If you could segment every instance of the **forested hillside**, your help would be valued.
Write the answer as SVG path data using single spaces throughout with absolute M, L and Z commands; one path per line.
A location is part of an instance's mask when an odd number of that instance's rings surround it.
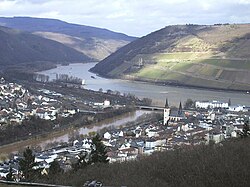
M 136 39 L 135 37 L 128 36 L 124 34 L 110 31 L 110 30 L 82 25 L 68 23 L 60 20 L 43 18 L 21 17 L 16 17 L 10 18 L 0 17 L 0 25 L 21 30 L 30 32 L 48 39 L 56 41 L 76 50 L 82 53 L 92 59 L 98 61 L 103 59 L 121 47 Z
M 41 62 L 43 61 L 56 63 L 73 62 L 84 62 L 92 60 L 85 55 L 79 52 L 60 43 L 40 37 L 30 33 L 12 29 L 4 27 L 0 27 L 0 66 L 17 65 L 23 63 L 31 63 L 35 64 L 37 62 Z
M 63 184 L 81 186 L 88 180 L 97 180 L 102 182 L 106 186 L 119 186 L 140 187 L 145 186 L 149 187 L 168 186 L 191 186 L 189 187 L 200 186 L 249 186 L 250 180 L 250 162 L 248 161 L 250 158 L 250 147 L 248 146 L 250 142 L 249 137 L 244 139 L 239 139 L 231 140 L 222 144 L 213 144 L 206 146 L 204 145 L 186 148 L 181 148 L 173 151 L 161 152 L 156 153 L 148 157 L 141 157 L 141 160 L 120 163 L 108 164 L 96 164 L 88 166 L 75 172 L 69 172 L 63 175 L 58 175 L 51 177 L 51 181 L 59 184 Z

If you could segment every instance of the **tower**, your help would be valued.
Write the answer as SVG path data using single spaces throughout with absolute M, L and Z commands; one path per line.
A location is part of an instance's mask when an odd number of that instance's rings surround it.
M 164 109 L 164 123 L 162 124 L 167 125 L 168 122 L 170 118 L 170 109 L 168 104 L 168 100 L 166 97 L 166 101 Z
M 182 109 L 182 104 L 180 100 L 180 102 L 178 112 L 179 117 L 181 115 L 182 115 L 183 110 Z

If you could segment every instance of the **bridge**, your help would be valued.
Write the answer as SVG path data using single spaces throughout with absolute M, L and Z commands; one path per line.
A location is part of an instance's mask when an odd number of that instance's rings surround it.
M 101 111 L 96 111 L 86 110 L 79 109 L 78 112 L 88 114 L 97 114 L 106 113 Z
M 138 109 L 143 110 L 147 110 L 158 111 L 159 110 L 163 111 L 164 109 L 164 107 L 154 106 L 139 106 L 139 105 L 135 107 Z

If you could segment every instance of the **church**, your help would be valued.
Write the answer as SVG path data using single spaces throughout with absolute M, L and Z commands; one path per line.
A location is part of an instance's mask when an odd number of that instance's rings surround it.
M 167 125 L 169 121 L 170 122 L 177 122 L 185 118 L 185 114 L 182 108 L 182 104 L 180 101 L 179 108 L 177 109 L 170 109 L 168 102 L 168 99 L 166 99 L 166 101 L 164 109 L 164 125 Z

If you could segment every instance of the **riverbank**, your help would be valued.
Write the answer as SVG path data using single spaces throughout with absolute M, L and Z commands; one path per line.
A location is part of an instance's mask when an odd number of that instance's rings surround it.
M 210 87 L 209 84 L 203 86 L 193 85 L 183 83 L 176 81 L 164 81 L 141 78 L 129 75 L 120 77 L 114 77 L 105 75 L 101 75 L 94 72 L 93 72 L 90 67 L 87 71 L 88 71 L 94 75 L 99 77 L 101 78 L 117 80 L 124 80 L 142 83 L 155 85 L 162 86 L 167 86 L 188 89 L 196 89 L 212 91 L 218 91 L 223 92 L 227 91 L 234 93 L 245 93 L 250 92 L 250 89 L 246 88 L 247 89 L 236 89 L 216 87 Z M 7 68 L 8 72 L 5 76 L 13 75 L 17 76 L 18 75 L 22 76 L 25 72 L 28 74 L 45 72 L 47 71 L 54 70 L 59 67 L 65 67 L 76 64 L 95 64 L 98 62 L 81 62 L 83 63 L 76 62 L 64 64 L 53 64 L 49 62 L 39 62 L 38 64 L 34 66 L 34 65 L 30 66 L 29 64 L 23 64 L 25 65 L 25 69 L 21 66 L 12 66 Z
M 156 85 L 161 86 L 167 86 L 180 88 L 189 89 L 196 89 L 201 90 L 225 92 L 225 91 L 233 93 L 250 93 L 250 88 L 248 89 L 232 89 L 228 88 L 226 89 L 224 88 L 210 87 L 207 85 L 202 86 L 186 84 L 176 81 L 164 81 L 148 79 L 136 77 L 131 75 L 127 75 L 119 77 L 115 77 L 106 75 L 101 75 L 95 72 L 91 71 L 91 69 L 88 71 L 99 77 L 101 77 L 107 79 L 111 79 L 115 80 L 117 79 L 130 81 L 143 83 L 148 84 Z
M 56 133 L 61 131 L 83 127 L 93 124 L 99 121 L 105 121 L 105 119 L 110 119 L 120 115 L 135 111 L 135 105 L 145 105 L 146 103 L 142 100 L 130 95 L 123 96 L 119 93 L 88 90 L 78 86 L 69 86 L 59 82 L 53 83 L 44 83 L 32 81 L 23 81 L 19 80 L 18 83 L 27 89 L 33 99 L 31 102 L 36 104 L 31 104 L 24 109 L 29 110 L 29 114 L 19 123 L 8 123 L 8 121 L 1 125 L 0 145 L 4 145 L 16 142 L 21 141 L 20 145 L 23 145 L 23 141 L 30 139 L 34 137 L 32 141 L 45 137 L 52 132 Z M 56 118 L 53 120 L 40 119 L 37 114 L 37 109 L 47 111 L 48 106 L 56 108 Z M 41 98 L 47 98 L 56 102 L 42 104 Z M 100 103 L 104 105 L 104 100 L 109 101 L 109 106 L 100 106 Z M 16 108 L 16 110 L 22 111 L 22 108 Z M 24 100 L 24 104 L 28 104 L 28 101 Z M 72 115 L 69 111 L 73 112 Z M 66 112 L 67 116 L 64 115 Z
M 90 124 L 83 127 L 76 127 L 78 128 L 69 127 L 69 128 L 51 132 L 46 134 L 40 135 L 35 136 L 28 139 L 1 146 L 0 147 L 0 160 L 3 160 L 8 157 L 9 154 L 21 150 L 28 146 L 32 147 L 36 147 L 39 146 L 43 149 L 46 148 L 47 144 L 50 144 L 54 142 L 61 142 L 68 141 L 70 135 L 75 133 L 76 131 L 79 134 L 87 135 L 91 132 L 97 132 L 102 129 L 107 128 L 118 127 L 123 125 L 127 123 L 127 122 L 131 122 L 144 115 L 145 114 L 150 113 L 150 111 L 143 111 L 137 110 L 137 111 L 125 113 L 111 118 L 105 119 L 101 121 Z
M 215 100 L 225 102 L 230 98 L 233 106 L 238 104 L 245 105 L 250 102 L 250 95 L 245 92 L 220 90 L 214 89 L 196 88 L 177 86 L 168 86 L 168 85 L 145 82 L 116 79 L 115 78 L 109 79 L 97 76 L 89 71 L 96 63 L 87 63 L 85 64 L 71 64 L 68 66 L 61 66 L 57 68 L 45 71 L 39 73 L 47 75 L 52 79 L 56 77 L 56 74 L 67 74 L 84 79 L 86 83 L 85 88 L 88 89 L 98 91 L 101 87 L 104 92 L 110 90 L 117 91 L 121 93 L 130 94 L 134 95 L 139 98 L 148 98 L 152 99 L 152 104 L 156 106 L 164 106 L 166 97 L 167 97 L 171 105 L 178 106 L 180 101 L 184 102 L 188 99 L 197 100 Z M 91 78 L 91 76 L 97 77 L 95 79 Z

